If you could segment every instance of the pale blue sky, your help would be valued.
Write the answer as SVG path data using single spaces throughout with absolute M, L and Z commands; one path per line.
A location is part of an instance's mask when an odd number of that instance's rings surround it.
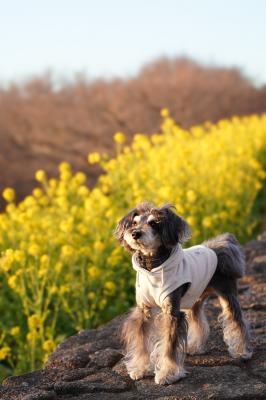
M 186 55 L 205 63 L 226 66 L 238 66 L 258 83 L 266 83 L 266 1 L 260 0 L 134 0 L 23 0 L 0 0 L 0 84 L 10 80 L 17 80 L 41 74 L 49 69 L 55 72 L 56 76 L 70 77 L 79 72 L 85 73 L 92 77 L 126 76 L 135 74 L 142 65 L 161 56 L 173 56 Z

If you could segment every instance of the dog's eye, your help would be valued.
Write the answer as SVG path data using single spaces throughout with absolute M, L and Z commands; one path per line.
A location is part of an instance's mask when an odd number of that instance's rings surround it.
M 149 220 L 149 225 L 154 228 L 155 226 L 156 228 L 157 224 L 155 220 L 151 220 L 150 222 Z
M 135 216 L 132 222 L 133 227 L 134 226 L 138 224 L 139 223 L 139 219 L 138 216 Z
M 132 222 L 132 226 L 133 226 L 137 225 L 140 221 L 141 217 L 137 214 L 136 213 L 133 215 Z

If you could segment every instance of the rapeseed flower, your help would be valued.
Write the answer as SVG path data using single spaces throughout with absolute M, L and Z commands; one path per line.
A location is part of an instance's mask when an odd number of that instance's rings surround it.
M 13 202 L 15 198 L 15 193 L 14 189 L 10 188 L 6 188 L 5 190 L 4 188 L 3 195 L 2 193 L 4 199 L 8 202 Z
M 46 174 L 44 170 L 38 170 L 35 174 L 35 176 L 36 180 L 40 182 L 44 182 L 46 179 Z
M 10 333 L 12 336 L 18 336 L 20 334 L 21 330 L 22 329 L 18 326 L 14 326 L 16 327 L 11 328 Z
M 125 139 L 125 135 L 121 132 L 117 132 L 114 136 L 114 141 L 119 144 L 120 144 L 124 143 Z
M 41 326 L 42 322 L 40 316 L 36 314 L 34 314 L 28 317 L 28 324 L 30 331 L 38 330 Z
M 88 156 L 88 162 L 91 164 L 95 164 L 100 162 L 101 157 L 99 153 L 95 152 L 94 153 L 90 153 Z
M 262 193 L 266 175 L 266 116 L 253 116 L 220 121 L 216 124 L 206 123 L 186 131 L 178 126 L 170 116 L 168 110 L 162 110 L 161 131 L 148 137 L 140 133 L 136 134 L 131 145 L 124 147 L 125 135 L 118 132 L 115 136 L 118 152 L 117 156 L 111 159 L 98 153 L 92 153 L 87 157 L 90 164 L 99 163 L 104 172 L 93 189 L 89 190 L 86 184 L 86 175 L 81 172 L 74 174 L 69 163 L 64 162 L 59 165 L 59 178 L 47 179 L 45 171 L 41 170 L 36 173 L 38 185 L 29 196 L 16 206 L 12 192 L 8 191 L 5 197 L 8 204 L 5 211 L 0 216 L 0 259 L 1 285 L 0 300 L 7 314 L 0 322 L 0 328 L 4 338 L 2 346 L 12 347 L 12 352 L 3 351 L 6 362 L 16 366 L 14 373 L 41 367 L 54 345 L 77 330 L 95 327 L 129 308 L 134 301 L 134 273 L 130 265 L 130 258 L 112 236 L 117 222 L 130 209 L 142 200 L 151 200 L 156 204 L 171 203 L 175 205 L 178 213 L 186 219 L 192 228 L 192 238 L 189 244 L 194 244 L 225 231 L 233 232 L 243 242 L 253 235 L 259 220 L 253 206 Z
M 4 360 L 10 356 L 11 352 L 11 348 L 8 346 L 2 346 L 4 347 L 0 348 L 0 360 Z
M 43 344 L 43 348 L 46 352 L 50 353 L 55 349 L 56 345 L 54 341 L 52 340 L 46 340 Z

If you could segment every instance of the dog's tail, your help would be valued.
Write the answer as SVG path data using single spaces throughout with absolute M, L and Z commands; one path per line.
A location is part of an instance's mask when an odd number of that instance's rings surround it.
M 228 276 L 235 278 L 240 278 L 244 275 L 245 271 L 245 257 L 243 252 L 237 240 L 233 234 L 225 233 L 204 242 L 202 244 L 211 249 L 216 253 L 218 260 L 217 269 L 222 273 Z

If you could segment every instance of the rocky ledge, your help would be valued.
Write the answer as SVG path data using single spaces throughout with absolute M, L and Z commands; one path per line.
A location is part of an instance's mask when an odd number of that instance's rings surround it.
M 246 318 L 250 321 L 253 333 L 254 354 L 252 359 L 247 361 L 240 361 L 232 359 L 228 354 L 222 339 L 222 332 L 217 320 L 219 309 L 217 299 L 210 299 L 207 309 L 211 327 L 211 333 L 206 354 L 186 357 L 186 369 L 190 372 L 186 378 L 174 384 L 166 386 L 157 386 L 152 378 L 147 378 L 134 382 L 127 375 L 123 361 L 123 352 L 119 338 L 119 333 L 126 314 L 120 316 L 103 326 L 95 330 L 83 331 L 63 342 L 50 357 L 44 369 L 19 376 L 8 377 L 0 388 L 0 400 L 47 400 L 128 399 L 178 399 L 182 400 L 215 399 L 219 400 L 238 399 L 247 399 L 262 400 L 266 399 L 266 289 L 265 281 L 266 271 L 266 232 L 256 240 L 249 243 L 245 246 L 247 265 L 247 274 L 241 281 L 239 287 L 239 296 Z

